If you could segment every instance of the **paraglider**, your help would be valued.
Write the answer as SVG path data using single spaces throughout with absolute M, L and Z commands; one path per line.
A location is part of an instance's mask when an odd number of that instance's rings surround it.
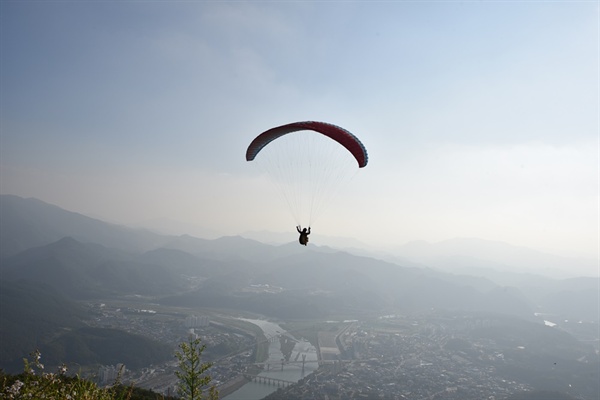
M 299 226 L 295 226 L 299 234 L 300 232 L 299 242 L 300 244 L 305 246 L 308 244 L 309 240 L 308 235 L 310 235 L 311 231 L 311 227 L 305 228 L 301 229 L 301 227 Z
M 342 184 L 352 178 L 358 170 L 365 167 L 369 161 L 366 148 L 356 136 L 344 128 L 329 123 L 313 121 L 304 121 L 286 124 L 269 129 L 253 139 L 246 151 L 246 160 L 259 164 L 261 168 L 275 185 L 295 220 L 297 230 L 300 234 L 299 243 L 307 246 L 310 228 L 299 229 L 302 225 L 310 227 L 333 197 Z

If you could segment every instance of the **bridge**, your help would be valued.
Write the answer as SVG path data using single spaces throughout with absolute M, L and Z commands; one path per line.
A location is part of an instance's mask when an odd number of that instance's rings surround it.
M 294 384 L 297 382 L 264 376 L 249 374 L 244 372 L 244 377 L 249 380 L 252 381 L 280 387 L 286 387 L 292 384 Z
M 341 361 L 349 361 L 347 360 L 294 360 L 296 361 L 291 360 L 291 361 L 276 362 L 276 361 L 265 362 L 247 363 L 247 365 L 252 365 L 261 366 L 268 371 L 273 367 L 282 367 L 285 365 L 296 365 L 304 367 L 304 365 L 309 364 L 318 364 L 318 366 L 329 365 L 334 364 Z M 355 360 L 358 361 L 363 361 L 361 360 Z

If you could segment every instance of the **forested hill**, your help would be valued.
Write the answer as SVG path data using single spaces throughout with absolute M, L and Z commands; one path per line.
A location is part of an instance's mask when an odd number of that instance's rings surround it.
M 87 327 L 85 321 L 95 316 L 86 307 L 63 296 L 51 286 L 24 280 L 13 282 L 0 279 L 0 352 L 1 368 L 14 374 L 23 370 L 23 357 L 36 348 L 42 352 L 45 364 L 57 366 L 61 363 L 85 365 L 93 364 L 113 365 L 122 361 L 131 368 L 135 368 L 171 359 L 173 354 L 173 348 L 144 337 L 117 330 Z

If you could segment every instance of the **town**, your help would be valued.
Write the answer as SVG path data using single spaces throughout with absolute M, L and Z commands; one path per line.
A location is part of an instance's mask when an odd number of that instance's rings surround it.
M 103 304 L 95 307 L 103 311 L 94 324 L 114 327 L 145 335 L 169 344 L 174 348 L 190 334 L 197 335 L 207 347 L 202 359 L 213 363 L 209 373 L 222 398 L 254 379 L 264 385 L 271 385 L 273 392 L 268 399 L 337 399 L 363 397 L 398 399 L 504 399 L 512 394 L 534 389 L 540 379 L 545 379 L 547 387 L 565 392 L 581 399 L 592 399 L 598 388 L 589 378 L 598 362 L 598 349 L 576 346 L 567 350 L 576 360 L 565 359 L 564 354 L 538 355 L 535 341 L 544 342 L 544 334 L 553 334 L 556 329 L 539 322 L 523 322 L 502 317 L 431 312 L 411 316 L 391 315 L 375 317 L 363 321 L 355 320 L 314 322 L 313 340 L 318 350 L 320 368 L 295 383 L 272 379 L 256 379 L 266 366 L 257 359 L 257 344 L 265 340 L 258 329 L 253 330 L 236 319 L 213 311 L 194 314 L 185 309 L 157 311 L 149 308 L 116 307 Z M 176 381 L 174 373 L 177 366 L 174 357 L 173 362 L 124 373 L 121 379 L 166 395 L 174 394 Z M 540 328 L 540 337 L 534 328 L 529 336 L 505 338 L 500 334 L 506 325 L 521 323 Z M 537 363 L 534 368 L 539 376 L 531 376 L 524 372 L 531 366 L 527 363 Z

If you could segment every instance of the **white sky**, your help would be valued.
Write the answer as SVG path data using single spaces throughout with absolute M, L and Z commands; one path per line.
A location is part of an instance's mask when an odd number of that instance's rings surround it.
M 475 237 L 508 242 L 558 254 L 598 257 L 598 180 L 599 16 L 597 2 L 402 2 L 398 1 L 266 2 L 145 2 L 75 2 L 1 1 L 1 193 L 37 198 L 67 209 L 125 224 L 156 224 L 158 220 L 180 221 L 222 234 L 238 234 L 248 230 L 292 231 L 295 222 L 253 165 L 245 161 L 245 149 L 254 136 L 271 127 L 300 120 L 321 120 L 339 125 L 358 135 L 369 151 L 369 165 L 356 176 L 314 228 L 323 234 L 350 236 L 374 245 L 400 245 L 412 240 L 436 241 L 458 237 Z

